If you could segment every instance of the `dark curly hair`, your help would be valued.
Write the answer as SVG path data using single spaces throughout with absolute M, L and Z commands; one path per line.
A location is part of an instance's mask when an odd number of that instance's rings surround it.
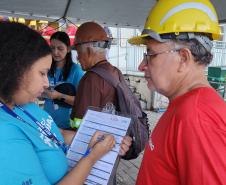
M 72 64 L 73 64 L 72 60 L 72 56 L 71 51 L 67 53 L 66 57 L 66 61 L 64 66 L 62 70 L 63 80 L 66 80 L 70 72 Z M 50 40 L 54 40 L 52 39 L 58 40 L 62 42 L 68 47 L 70 47 L 70 39 L 67 33 L 59 31 L 57 32 L 56 32 L 51 36 Z M 51 77 L 54 77 L 55 69 L 56 71 L 56 62 L 53 58 L 53 60 L 49 73 Z
M 25 72 L 30 69 L 33 64 L 39 59 L 48 55 L 51 54 L 51 50 L 44 38 L 37 32 L 26 26 L 20 23 L 0 22 L 0 82 L 0 96 L 6 103 L 10 103 L 14 94 L 19 88 L 22 78 Z

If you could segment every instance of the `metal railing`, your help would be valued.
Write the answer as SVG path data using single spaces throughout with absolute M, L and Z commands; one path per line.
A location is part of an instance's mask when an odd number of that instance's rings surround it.
M 210 65 L 211 66 L 226 66 L 226 42 L 220 41 L 214 41 L 213 43 L 213 47 L 212 51 L 213 55 L 213 60 Z
M 143 58 L 143 54 L 145 51 L 145 47 L 133 46 L 129 45 L 127 41 L 126 44 L 126 45 L 122 47 L 123 46 L 117 45 L 113 45 L 110 50 L 109 53 L 109 59 L 112 64 L 120 69 L 123 73 L 128 74 L 133 74 L 141 76 L 144 74 L 141 72 L 139 72 L 138 67 Z

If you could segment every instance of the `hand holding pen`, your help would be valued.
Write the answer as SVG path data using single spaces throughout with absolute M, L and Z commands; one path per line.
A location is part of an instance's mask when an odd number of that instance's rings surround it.
M 104 155 L 110 151 L 114 146 L 115 145 L 115 141 L 114 136 L 113 136 L 109 134 L 105 134 L 99 131 L 97 131 L 93 136 L 91 140 L 88 148 L 85 155 L 83 156 L 87 156 L 88 155 L 94 159 L 92 160 L 96 160 L 95 161 L 99 159 Z

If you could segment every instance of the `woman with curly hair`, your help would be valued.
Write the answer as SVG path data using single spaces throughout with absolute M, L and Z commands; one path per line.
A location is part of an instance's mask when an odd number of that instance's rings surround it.
M 49 85 L 47 74 L 51 66 L 52 61 L 51 50 L 45 40 L 36 32 L 24 25 L 18 23 L 0 22 L 0 109 L 0 184 L 9 185 L 35 184 L 46 185 L 58 184 L 59 185 L 82 185 L 96 161 L 109 151 L 110 151 L 115 142 L 113 136 L 109 135 L 105 135 L 104 140 L 96 143 L 97 139 L 103 133 L 96 133 L 91 140 L 89 145 L 92 149 L 88 156 L 81 158 L 75 167 L 68 171 L 68 166 L 65 154 L 67 148 L 67 144 L 70 144 L 73 134 L 71 134 L 69 139 L 67 132 L 60 132 L 51 116 L 33 102 L 39 97 Z

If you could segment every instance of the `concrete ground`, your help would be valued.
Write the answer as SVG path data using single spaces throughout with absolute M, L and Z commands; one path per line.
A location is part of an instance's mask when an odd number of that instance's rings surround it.
M 117 185 L 134 185 L 136 181 L 137 176 L 139 169 L 143 156 L 143 151 L 136 159 L 127 161 L 122 159 L 119 164 L 117 171 Z M 149 114 L 148 115 L 148 118 L 150 127 L 150 131 L 152 131 L 160 117 L 161 117 L 162 113 L 158 113 L 149 111 L 145 113 Z

